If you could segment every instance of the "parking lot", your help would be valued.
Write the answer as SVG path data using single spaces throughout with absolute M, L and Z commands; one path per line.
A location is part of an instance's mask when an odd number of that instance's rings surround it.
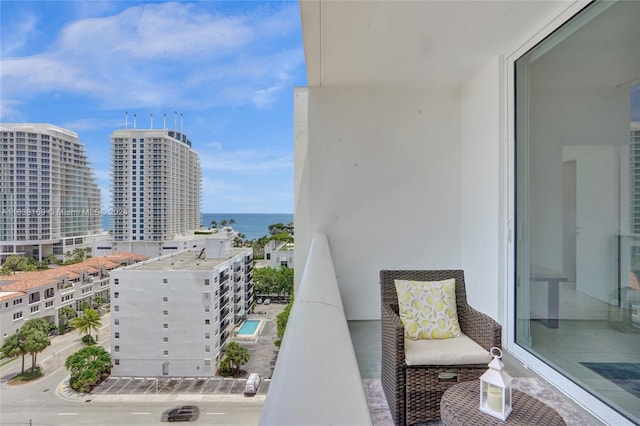
M 215 377 L 209 378 L 144 378 L 122 377 L 110 377 L 91 391 L 92 395 L 169 395 L 173 394 L 188 395 L 242 395 L 247 378 L 240 378 L 236 379 Z M 269 389 L 270 379 L 264 379 L 258 390 L 258 395 L 265 395 Z

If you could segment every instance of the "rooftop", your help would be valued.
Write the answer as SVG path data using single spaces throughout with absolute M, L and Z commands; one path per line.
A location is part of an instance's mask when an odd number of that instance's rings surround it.
M 187 270 L 204 271 L 211 270 L 228 260 L 249 250 L 248 248 L 234 248 L 229 251 L 227 256 L 223 258 L 206 258 L 206 254 L 204 251 L 201 256 L 202 249 L 194 250 L 186 250 L 153 259 L 133 265 L 128 270 L 146 271 L 153 270 L 178 271 Z

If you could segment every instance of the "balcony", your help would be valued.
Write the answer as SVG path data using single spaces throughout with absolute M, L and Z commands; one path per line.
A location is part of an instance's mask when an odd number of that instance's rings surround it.
M 272 425 L 287 424 L 306 425 L 327 424 L 388 425 L 393 424 L 380 383 L 381 359 L 380 320 L 346 321 L 326 236 L 315 233 L 280 350 L 260 421 L 260 425 Z M 535 393 L 536 397 L 555 409 L 571 425 L 576 426 L 586 424 L 597 425 L 602 423 L 566 397 L 554 392 L 553 387 L 509 353 L 505 351 L 503 359 L 508 370 L 516 379 L 516 385 Z

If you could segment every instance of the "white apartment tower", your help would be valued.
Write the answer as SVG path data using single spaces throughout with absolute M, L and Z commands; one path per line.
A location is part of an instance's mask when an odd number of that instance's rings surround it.
M 60 256 L 76 248 L 90 247 L 92 240 L 105 235 L 101 227 L 101 202 L 100 191 L 83 145 L 74 132 L 49 124 L 5 124 L 0 124 L 0 247 L 0 264 L 13 253 L 40 260 L 50 254 Z
M 200 226 L 201 182 L 201 170 L 198 156 L 191 146 L 191 142 L 184 133 L 166 129 L 128 129 L 114 131 L 111 136 L 112 152 L 112 193 L 113 201 L 112 224 L 113 238 L 115 242 L 163 241 L 179 239 Z
M 233 338 L 234 328 L 248 315 L 253 303 L 253 252 L 251 248 L 233 248 L 231 237 L 208 237 L 202 249 L 189 249 L 154 258 L 111 272 L 111 353 L 114 376 L 171 376 L 190 377 L 215 375 L 221 350 Z

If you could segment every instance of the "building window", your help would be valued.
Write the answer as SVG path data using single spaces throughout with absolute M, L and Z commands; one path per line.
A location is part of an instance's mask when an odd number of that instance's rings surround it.
M 210 285 L 210 281 L 209 279 L 205 279 L 204 282 L 205 285 Z
M 166 297 L 163 297 L 163 303 L 167 303 L 168 301 L 168 297 L 164 296 Z
M 514 239 L 515 265 L 514 289 L 515 293 L 515 343 L 529 353 L 636 423 L 640 423 L 640 409 L 636 399 L 606 390 L 588 377 L 597 377 L 580 361 L 619 362 L 622 353 L 637 353 L 625 332 L 635 328 L 631 312 L 640 299 L 637 281 L 640 277 L 640 112 L 640 86 L 638 62 L 640 2 L 613 2 L 595 1 L 515 61 L 515 185 L 511 188 L 515 198 Z M 585 338 L 585 332 L 596 339 Z
M 22 318 L 23 314 L 22 316 L 22 311 L 20 311 L 13 314 L 13 320 L 16 320 Z
M 119 285 L 119 280 L 118 278 L 114 278 L 114 285 Z
M 210 319 L 205 319 L 205 325 L 210 325 Z
M 210 339 L 210 334 L 209 332 L 205 332 L 205 339 Z
M 114 298 L 117 298 L 115 299 L 119 298 L 119 292 L 114 292 Z
M 121 351 L 120 350 L 120 346 L 119 345 L 115 345 L 114 347 L 114 351 L 117 352 Z
M 168 350 L 164 350 L 163 353 L 164 356 L 168 356 L 169 355 L 169 351 Z
M 114 364 L 118 366 L 120 365 L 120 361 L 119 359 L 115 359 L 114 362 Z
M 164 323 L 163 326 L 164 329 L 168 329 L 168 323 Z
M 168 316 L 168 310 L 164 310 L 163 313 L 164 316 Z
M 119 305 L 114 305 L 114 310 L 115 312 L 119 312 Z
M 120 320 L 117 318 L 115 319 L 114 320 L 114 325 L 118 325 L 120 324 Z
M 169 341 L 168 337 L 164 336 L 166 337 L 163 337 L 163 342 L 168 342 Z
M 165 284 L 169 283 L 168 282 L 168 279 L 167 278 L 163 278 L 162 282 Z
M 205 345 L 205 352 L 209 352 L 211 351 L 211 347 L 207 345 L 206 347 Z

